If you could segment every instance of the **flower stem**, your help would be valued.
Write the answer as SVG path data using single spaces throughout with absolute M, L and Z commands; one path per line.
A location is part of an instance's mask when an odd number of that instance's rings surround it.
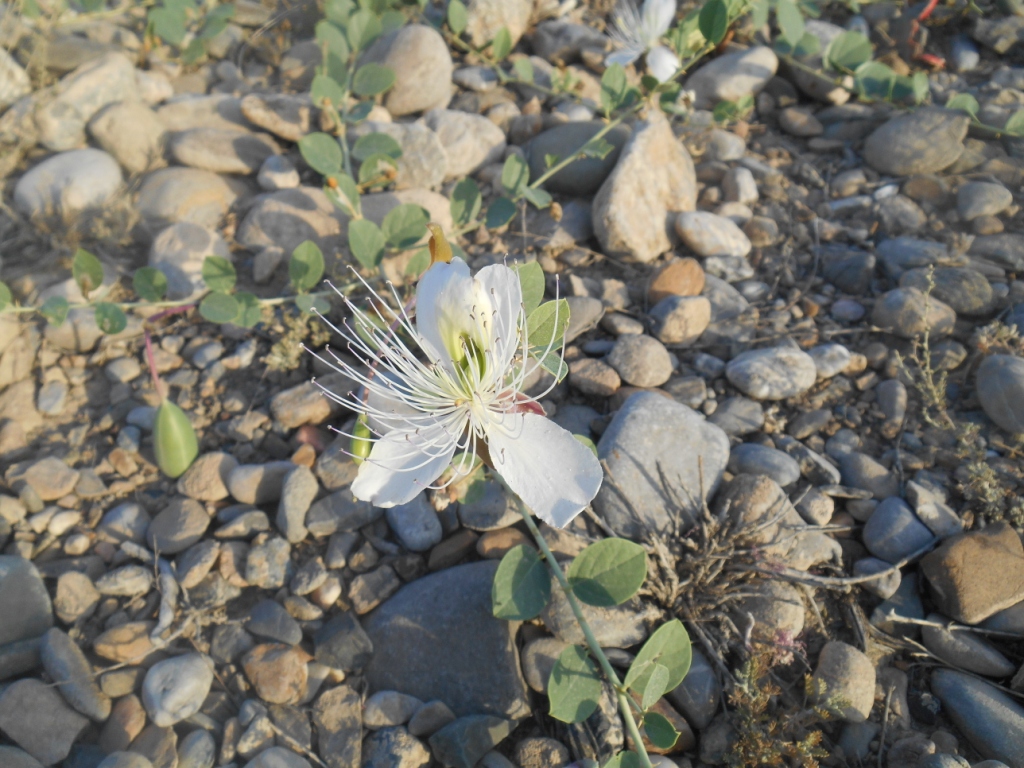
M 646 750 L 631 708 L 629 696 L 592 631 L 582 612 L 581 606 L 574 595 L 562 569 L 557 562 L 535 522 L 529 509 L 520 501 L 519 508 L 522 517 L 543 554 L 551 571 L 563 591 L 577 621 L 582 631 L 591 654 L 597 661 L 607 679 L 616 691 L 619 708 L 627 730 L 641 761 L 643 768 L 653 768 L 652 764 Z

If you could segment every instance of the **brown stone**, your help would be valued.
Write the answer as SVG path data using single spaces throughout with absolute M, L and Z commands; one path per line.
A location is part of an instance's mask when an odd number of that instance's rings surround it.
M 607 397 L 615 393 L 621 385 L 621 379 L 618 373 L 606 363 L 598 359 L 582 357 L 569 363 L 569 381 L 571 386 L 584 394 L 600 397 Z
M 697 296 L 701 294 L 705 284 L 705 274 L 701 266 L 695 259 L 688 257 L 671 261 L 659 269 L 655 274 L 648 288 L 648 301 L 652 305 L 669 296 Z
M 441 570 L 455 565 L 472 552 L 479 537 L 475 532 L 467 529 L 461 529 L 434 547 L 430 552 L 428 559 L 428 568 L 432 571 Z
M 140 699 L 134 695 L 129 695 L 117 701 L 114 706 L 109 717 L 104 726 L 99 739 L 99 746 L 107 753 L 127 750 L 132 741 L 141 733 L 146 723 L 146 714 Z
M 358 692 L 346 685 L 340 685 L 321 694 L 313 709 L 312 715 L 319 739 L 320 751 L 329 768 L 345 768 L 361 764 L 362 718 L 362 709 L 361 698 Z
M 1019 536 L 1008 523 L 1002 522 L 978 531 L 974 531 L 949 538 L 937 549 L 922 559 L 921 566 L 941 613 L 965 624 L 975 624 L 1006 608 L 1024 600 L 1024 547 Z
M 521 544 L 532 544 L 529 537 L 516 528 L 506 528 L 487 532 L 481 536 L 476 545 L 477 552 L 481 557 L 489 559 L 501 559 L 510 549 Z
M 307 677 L 307 663 L 312 658 L 300 648 L 279 644 L 263 644 L 255 647 L 243 657 L 242 664 L 245 671 L 260 697 L 268 703 L 281 704 L 297 704 L 306 691 Z
M 150 632 L 155 626 L 155 622 L 131 622 L 117 626 L 103 633 L 95 639 L 93 646 L 94 652 L 103 658 L 116 662 L 140 662 L 156 650 L 150 639 Z

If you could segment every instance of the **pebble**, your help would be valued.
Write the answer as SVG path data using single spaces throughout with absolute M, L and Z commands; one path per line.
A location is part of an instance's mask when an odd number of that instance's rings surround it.
M 701 730 L 706 729 L 719 709 L 722 695 L 722 687 L 715 670 L 705 655 L 699 649 L 692 649 L 690 667 L 681 684 L 665 695 L 669 701 L 682 713 L 694 729 Z
M 273 461 L 264 464 L 240 465 L 231 470 L 228 476 L 228 488 L 232 497 L 237 501 L 245 504 L 260 505 L 279 500 L 286 476 L 297 466 L 288 461 Z
M 954 65 L 954 69 L 958 72 L 965 72 L 974 70 L 980 62 L 980 53 L 976 45 L 965 35 L 956 35 L 952 40 L 950 54 Z
M 779 638 L 790 638 L 798 636 L 803 631 L 805 610 L 801 593 L 790 583 L 779 581 L 765 581 L 748 590 L 748 594 L 737 603 L 735 613 L 736 618 L 749 624 L 752 616 L 754 622 L 751 638 L 760 643 L 776 644 Z
M 882 295 L 875 303 L 871 318 L 874 324 L 885 330 L 903 338 L 912 339 L 929 331 L 933 338 L 947 335 L 952 331 L 956 318 L 956 314 L 953 309 L 935 297 L 929 296 L 915 288 L 897 288 Z
M 149 252 L 148 265 L 158 269 L 168 278 L 167 299 L 182 300 L 199 297 L 208 291 L 202 277 L 202 266 L 207 256 L 213 255 L 232 261 L 232 256 L 227 244 L 219 234 L 199 224 L 188 221 L 180 221 L 165 228 L 155 237 Z
M 834 456 L 838 460 L 843 484 L 871 492 L 874 498 L 881 500 L 897 495 L 899 491 L 899 480 L 897 476 L 871 457 L 852 449 L 851 447 Z
M 770 477 L 783 487 L 796 483 L 800 476 L 800 468 L 796 461 L 785 453 L 776 449 L 754 443 L 745 443 L 733 447 L 729 457 L 728 470 L 734 474 L 758 474 Z
M 512 730 L 513 722 L 493 715 L 477 714 L 460 717 L 431 736 L 429 742 L 434 755 L 444 764 L 456 768 L 474 768 L 482 757 L 507 737 Z
M 426 768 L 431 762 L 430 752 L 420 740 L 414 737 L 403 727 L 388 727 L 371 732 L 363 744 L 362 767 L 367 768 Z
M 780 127 L 786 132 L 794 136 L 807 138 L 821 135 L 824 131 L 824 127 L 821 123 L 809 110 L 795 107 L 787 107 L 780 111 L 778 117 Z
M 146 594 L 152 587 L 154 580 L 151 569 L 137 565 L 128 565 L 107 572 L 96 581 L 96 587 L 101 595 L 114 596 L 136 596 Z
M 901 573 L 899 569 L 892 569 L 892 563 L 876 558 L 864 558 L 854 562 L 853 574 L 857 577 L 887 572 L 885 576 L 860 583 L 862 587 L 873 594 L 885 600 L 893 596 L 901 584 Z
M 298 142 L 309 132 L 316 112 L 307 96 L 278 93 L 253 93 L 245 96 L 239 102 L 240 111 L 249 122 L 287 141 Z
M 265 160 L 280 150 L 274 141 L 264 134 L 253 134 L 236 130 L 201 127 L 174 133 L 169 142 L 169 154 L 181 165 L 219 173 L 250 175 L 257 173 Z
M 815 382 L 817 375 L 814 359 L 806 353 L 796 348 L 786 346 L 746 351 L 734 357 L 726 366 L 726 376 L 730 382 L 746 395 L 759 400 L 779 400 L 798 395 L 808 390 Z
M 150 172 L 145 175 L 139 188 L 136 206 L 146 228 L 151 235 L 155 235 L 168 226 L 180 222 L 185 222 L 207 229 L 215 228 L 239 196 L 239 191 L 220 176 L 212 172 L 195 168 L 171 167 Z
M 297 645 L 302 639 L 302 630 L 299 625 L 278 602 L 270 599 L 264 599 L 251 608 L 244 627 L 252 634 L 263 639 L 288 645 Z
M 613 368 L 626 383 L 638 387 L 658 387 L 670 378 L 674 367 L 670 355 L 662 343 L 651 337 L 643 335 L 628 335 L 619 338 L 607 358 L 607 364 Z
M 390 68 L 396 75 L 395 85 L 389 90 L 384 98 L 384 105 L 391 114 L 396 117 L 446 106 L 451 96 L 451 76 L 454 68 L 449 50 L 440 33 L 431 27 L 420 24 L 409 24 L 378 39 L 360 59 L 360 63 L 374 62 Z
M 290 543 L 296 544 L 305 539 L 308 533 L 305 523 L 307 512 L 320 490 L 316 477 L 308 467 L 294 466 L 285 477 L 281 490 L 276 519 L 276 525 Z
M 684 88 L 695 92 L 694 106 L 699 109 L 712 109 L 721 101 L 737 101 L 747 96 L 755 96 L 763 90 L 778 68 L 778 58 L 772 50 L 765 46 L 755 46 L 745 50 L 724 54 L 704 64 L 685 81 Z
M 448 156 L 439 136 L 422 123 L 394 123 L 369 121 L 362 126 L 362 134 L 379 133 L 391 136 L 399 145 L 403 154 L 396 160 L 397 174 L 395 181 L 396 189 L 437 189 L 445 179 L 448 165 Z M 363 201 L 364 206 L 373 199 L 368 196 Z
M 740 166 L 729 170 L 722 178 L 722 188 L 724 199 L 728 202 L 747 204 L 754 204 L 759 198 L 757 185 L 752 172 L 748 168 Z
M 424 114 L 425 124 L 437 134 L 448 158 L 446 179 L 460 178 L 474 173 L 485 165 L 501 161 L 506 147 L 506 137 L 502 130 L 485 117 L 457 110 L 435 109 Z
M 993 287 L 983 275 L 975 269 L 951 267 L 934 269 L 926 268 L 911 269 L 904 272 L 899 281 L 901 287 L 915 288 L 926 293 L 930 291 L 931 295 L 948 305 L 957 313 L 972 315 L 982 314 L 991 309 L 993 305 Z
M 55 457 L 47 457 L 42 459 L 10 465 L 5 473 L 8 486 L 17 491 L 22 485 L 29 485 L 42 501 L 55 501 L 73 492 L 80 476 L 79 472 L 70 468 L 62 461 Z
M 555 739 L 544 737 L 528 737 L 518 742 L 515 749 L 514 756 L 517 764 L 522 768 L 557 768 L 568 765 L 571 759 L 569 749 Z
M 727 256 L 744 257 L 750 252 L 752 246 L 747 236 L 732 220 L 712 213 L 698 211 L 680 213 L 676 220 L 675 228 L 677 233 L 688 248 L 701 257 Z
M 757 402 L 744 397 L 731 397 L 724 400 L 711 415 L 708 420 L 732 437 L 740 437 L 758 431 L 763 425 L 765 420 L 763 407 Z
M 418 737 L 428 737 L 456 719 L 454 714 L 447 705 L 440 701 L 435 700 L 422 705 L 412 716 L 408 723 L 408 729 L 411 734 Z
M 864 544 L 873 555 L 890 563 L 896 563 L 926 546 L 935 539 L 933 534 L 917 517 L 907 503 L 898 497 L 889 497 L 882 501 L 875 510 L 865 525 L 862 533 Z
M 971 221 L 983 216 L 995 216 L 1006 210 L 1013 202 L 1013 194 L 1001 184 L 986 182 L 969 182 L 962 185 L 957 191 L 956 201 L 958 214 L 963 221 Z
M 849 366 L 853 354 L 843 345 L 836 343 L 829 343 L 812 347 L 808 352 L 814 362 L 818 379 L 829 379 L 842 372 Z
M 967 631 L 953 631 L 932 626 L 923 626 L 922 631 L 922 640 L 927 649 L 942 660 L 959 669 L 990 677 L 1002 678 L 1013 676 L 1017 666 L 981 636 Z M 948 620 L 940 614 L 930 614 L 926 619 L 931 622 L 948 625 Z
M 100 111 L 88 124 L 88 130 L 100 148 L 108 153 L 130 174 L 139 174 L 165 165 L 164 152 L 166 132 L 163 124 L 152 109 L 145 104 L 132 100 L 128 100 L 109 105 Z
M 482 484 L 482 491 L 474 498 L 464 498 L 460 503 L 458 509 L 458 517 L 461 524 L 468 529 L 481 532 L 501 530 L 513 525 L 521 519 L 517 506 L 505 491 L 501 484 L 493 480 L 485 480 Z M 575 434 L 589 434 L 589 426 L 586 430 L 568 429 Z M 559 416 L 567 409 L 559 408 Z M 568 428 L 565 423 L 559 422 L 563 427 Z
M 14 643 L 43 635 L 53 624 L 50 599 L 39 572 L 32 563 L 20 557 L 9 555 L 0 555 L 0 614 L 9 618 L 0 624 L 0 647 L 9 643 Z
M 424 704 L 415 697 L 395 691 L 379 691 L 368 698 L 364 704 L 363 719 L 364 726 L 372 730 L 389 727 L 405 725 Z
M 408 503 L 386 509 L 386 518 L 389 526 L 402 546 L 413 552 L 426 552 L 443 539 L 443 530 L 437 514 L 428 501 L 425 493 L 421 493 Z
M 253 545 L 249 551 L 246 561 L 244 578 L 248 585 L 260 587 L 267 589 L 277 589 L 283 586 L 290 578 L 291 564 L 290 558 L 291 548 L 288 542 L 280 538 L 269 538 L 265 542 Z
M 1024 432 L 1024 359 L 1006 354 L 996 354 L 986 357 L 977 370 L 976 383 L 978 399 L 987 416 L 1001 428 L 1011 433 Z
M 84 715 L 97 722 L 103 722 L 111 713 L 111 699 L 101 692 L 95 678 L 92 667 L 79 647 L 66 633 L 56 628 L 52 628 L 43 635 L 40 645 L 40 654 L 43 666 L 52 681 L 58 685 L 58 689 L 67 703 Z
M 309 761 L 287 748 L 274 746 L 263 751 L 245 764 L 243 768 L 311 768 Z
M 255 647 L 244 655 L 241 662 L 247 676 L 261 699 L 272 704 L 297 704 L 305 693 L 308 676 L 307 663 L 309 656 L 301 648 L 278 644 L 262 644 Z
M 545 184 L 545 188 L 552 192 L 580 196 L 593 195 L 615 168 L 623 147 L 630 136 L 630 130 L 623 125 L 610 130 L 603 138 L 614 148 L 603 158 L 583 158 L 572 163 L 556 173 Z M 605 127 L 600 121 L 570 122 L 550 128 L 532 139 L 527 147 L 531 178 L 535 178 L 546 172 L 545 156 L 552 155 L 567 157 L 584 145 L 599 131 Z
M 199 501 L 220 501 L 230 496 L 227 484 L 231 472 L 238 466 L 238 462 L 231 454 L 223 452 L 213 452 L 200 455 L 177 481 L 177 492 L 189 498 Z
M 865 141 L 862 153 L 866 162 L 877 171 L 894 176 L 902 176 L 938 172 L 952 165 L 964 151 L 963 141 L 967 133 L 969 118 L 961 112 L 952 112 L 937 108 L 920 108 L 909 112 L 896 115 L 874 131 Z
M 178 768 L 213 768 L 217 757 L 216 742 L 210 732 L 202 729 L 197 729 L 185 736 L 178 745 Z
M 27 753 L 44 765 L 49 766 L 63 761 L 69 754 L 73 744 L 89 723 L 88 719 L 68 706 L 56 689 L 37 679 L 17 680 L 0 693 L 0 730 Z
M 53 602 L 54 612 L 60 620 L 66 624 L 73 624 L 81 618 L 88 618 L 96 608 L 101 596 L 90 578 L 85 574 L 75 571 L 70 571 L 58 577 L 56 592 Z
M 262 162 L 257 175 L 257 182 L 261 189 L 268 191 L 296 188 L 300 186 L 301 180 L 298 171 L 289 159 L 282 155 L 271 154 Z
M 161 728 L 168 728 L 198 712 L 210 690 L 213 681 L 214 665 L 211 658 L 201 653 L 190 653 L 158 662 L 149 669 L 143 682 L 141 698 L 152 723 Z
M 1024 707 L 991 685 L 966 674 L 949 669 L 935 669 L 931 678 L 931 690 L 941 701 L 946 714 L 982 756 L 994 760 L 1000 760 L 1009 766 L 1024 765 L 1024 745 L 1018 735 L 1024 731 Z
M 818 665 L 810 684 L 813 694 L 821 704 L 848 722 L 863 722 L 870 716 L 875 694 L 875 669 L 869 658 L 859 650 L 843 642 L 833 641 L 825 644 L 819 656 Z
M 54 380 L 46 383 L 40 388 L 37 394 L 36 408 L 39 412 L 49 416 L 59 416 L 64 410 L 68 393 L 68 386 L 66 382 L 61 380 Z
M 146 540 L 150 547 L 161 554 L 172 555 L 182 552 L 198 542 L 209 526 L 210 516 L 199 502 L 189 498 L 175 497 L 167 505 L 150 523 L 147 529 Z
M 654 333 L 662 343 L 674 346 L 690 346 L 698 340 L 711 322 L 711 304 L 705 296 L 685 296 L 671 295 L 660 300 L 651 310 L 649 315 L 654 325 Z

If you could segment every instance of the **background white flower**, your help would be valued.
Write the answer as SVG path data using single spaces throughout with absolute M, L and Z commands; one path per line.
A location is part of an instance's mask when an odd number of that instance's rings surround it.
M 366 416 L 376 438 L 352 485 L 354 496 L 385 508 L 409 502 L 424 489 L 431 488 L 459 452 L 464 454 L 450 483 L 472 470 L 478 456 L 488 461 L 506 483 L 542 520 L 559 527 L 566 525 L 594 498 L 602 480 L 602 468 L 593 453 L 565 430 L 544 417 L 537 401 L 524 395 L 523 385 L 536 363 L 530 360 L 520 284 L 516 272 L 503 265 L 487 266 L 472 277 L 464 260 L 456 259 L 435 264 L 423 275 L 417 288 L 415 323 L 403 309 L 395 315 L 385 314 L 386 302 L 373 292 L 373 315 L 358 309 L 342 296 L 352 314 L 352 325 L 330 326 L 347 341 L 349 349 L 359 362 L 354 366 L 335 354 L 331 366 L 360 383 L 363 392 L 327 395 Z M 407 346 L 395 329 L 414 340 L 414 347 Z M 427 359 L 418 358 L 416 346 Z
M 610 37 L 621 48 L 606 57 L 607 64 L 618 63 L 625 66 L 634 62 L 646 52 L 646 65 L 651 74 L 660 81 L 668 80 L 681 66 L 680 60 L 672 50 L 660 43 L 662 37 L 666 34 L 676 14 L 676 0 L 645 0 L 639 11 L 634 0 L 620 0 L 613 14 L 613 26 L 609 31 Z

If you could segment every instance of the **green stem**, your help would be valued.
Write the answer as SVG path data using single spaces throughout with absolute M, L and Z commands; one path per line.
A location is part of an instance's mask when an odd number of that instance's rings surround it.
M 543 554 L 551 571 L 562 589 L 585 638 L 588 648 L 616 692 L 619 708 L 627 730 L 641 761 L 643 768 L 654 768 L 644 746 L 637 723 L 634 717 L 629 696 L 592 631 L 582 612 L 581 606 L 574 595 L 562 569 L 559 565 L 536 524 L 529 509 L 520 501 L 519 508 L 522 517 Z
M 581 147 L 576 151 L 551 167 L 535 180 L 528 185 L 531 188 L 537 188 L 559 171 L 584 156 L 583 151 L 584 147 L 602 138 L 610 132 L 613 128 L 622 123 L 626 115 L 621 115 L 608 123 L 604 126 Z M 626 114 L 631 114 L 633 110 Z

